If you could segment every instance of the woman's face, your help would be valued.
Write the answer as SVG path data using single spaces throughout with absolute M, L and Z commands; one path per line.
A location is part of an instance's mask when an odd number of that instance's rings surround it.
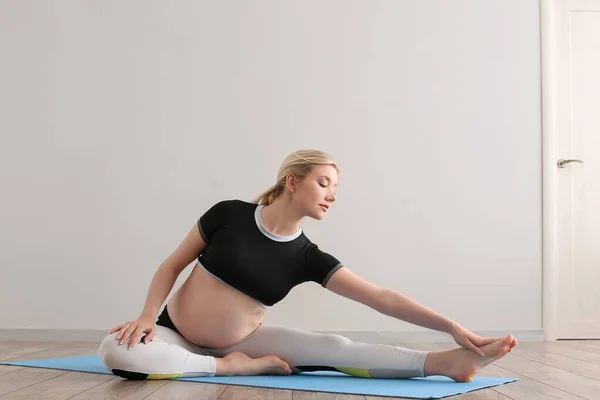
M 314 167 L 309 175 L 295 186 L 295 190 L 293 194 L 294 199 L 301 207 L 305 215 L 319 220 L 323 218 L 332 204 L 336 199 L 335 191 L 338 183 L 338 175 L 335 167 L 328 165 L 318 165 Z

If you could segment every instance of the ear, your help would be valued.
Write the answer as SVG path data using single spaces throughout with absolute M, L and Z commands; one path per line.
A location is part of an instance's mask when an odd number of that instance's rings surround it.
M 286 178 L 286 186 L 292 193 L 295 192 L 297 184 L 298 184 L 298 179 L 296 175 L 292 174 L 288 174 Z

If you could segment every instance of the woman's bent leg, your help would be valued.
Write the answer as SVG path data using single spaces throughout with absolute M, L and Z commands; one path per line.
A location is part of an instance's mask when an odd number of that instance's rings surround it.
M 424 367 L 428 352 L 415 350 L 392 346 L 355 342 L 343 336 L 331 334 L 318 334 L 297 329 L 266 325 L 262 325 L 240 343 L 225 349 L 216 349 L 215 354 L 225 355 L 231 351 L 239 351 L 251 357 L 261 357 L 271 354 L 280 357 L 283 361 L 287 362 L 294 372 L 315 371 L 340 371 L 354 376 L 372 378 L 401 378 L 424 377 Z
M 116 375 L 129 379 L 167 379 L 181 377 L 223 376 L 242 375 L 287 375 L 291 373 L 289 366 L 276 356 L 269 355 L 255 359 L 251 358 L 240 352 L 230 352 L 223 358 L 215 358 L 212 350 L 195 345 L 173 330 L 156 325 L 156 334 L 151 342 L 143 344 L 143 335 L 131 350 L 126 344 L 120 345 L 116 338 L 118 332 L 107 336 L 100 345 L 98 354 L 108 369 Z
M 129 348 L 126 344 L 120 345 L 116 338 L 118 332 L 108 335 L 101 343 L 98 354 L 108 369 L 116 375 L 129 379 L 166 379 L 179 377 L 200 376 L 215 376 L 217 368 L 217 362 L 207 349 L 194 345 L 173 330 L 157 325 L 156 334 L 152 341 L 146 344 L 140 341 L 145 337 L 141 337 L 133 348 Z

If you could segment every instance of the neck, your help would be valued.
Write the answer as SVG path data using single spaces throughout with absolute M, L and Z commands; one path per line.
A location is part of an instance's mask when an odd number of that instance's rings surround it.
M 290 199 L 287 199 L 282 196 L 278 198 L 271 204 L 263 207 L 261 214 L 262 223 L 265 229 L 274 234 L 280 236 L 285 236 L 292 235 L 300 229 L 300 224 L 303 217 L 293 206 Z

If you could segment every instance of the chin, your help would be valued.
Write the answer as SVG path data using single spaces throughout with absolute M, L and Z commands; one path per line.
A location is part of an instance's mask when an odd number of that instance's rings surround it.
M 325 216 L 323 212 L 319 210 L 320 211 L 313 212 L 309 212 L 305 215 L 308 217 L 316 220 L 320 220 L 324 218 L 324 216 Z
M 316 209 L 312 208 L 308 208 L 307 207 L 305 216 L 312 218 L 316 220 L 320 220 L 324 219 L 327 213 L 328 212 L 324 212 L 319 205 Z
M 315 219 L 320 220 L 324 219 L 327 213 L 320 210 L 319 210 L 314 217 Z

